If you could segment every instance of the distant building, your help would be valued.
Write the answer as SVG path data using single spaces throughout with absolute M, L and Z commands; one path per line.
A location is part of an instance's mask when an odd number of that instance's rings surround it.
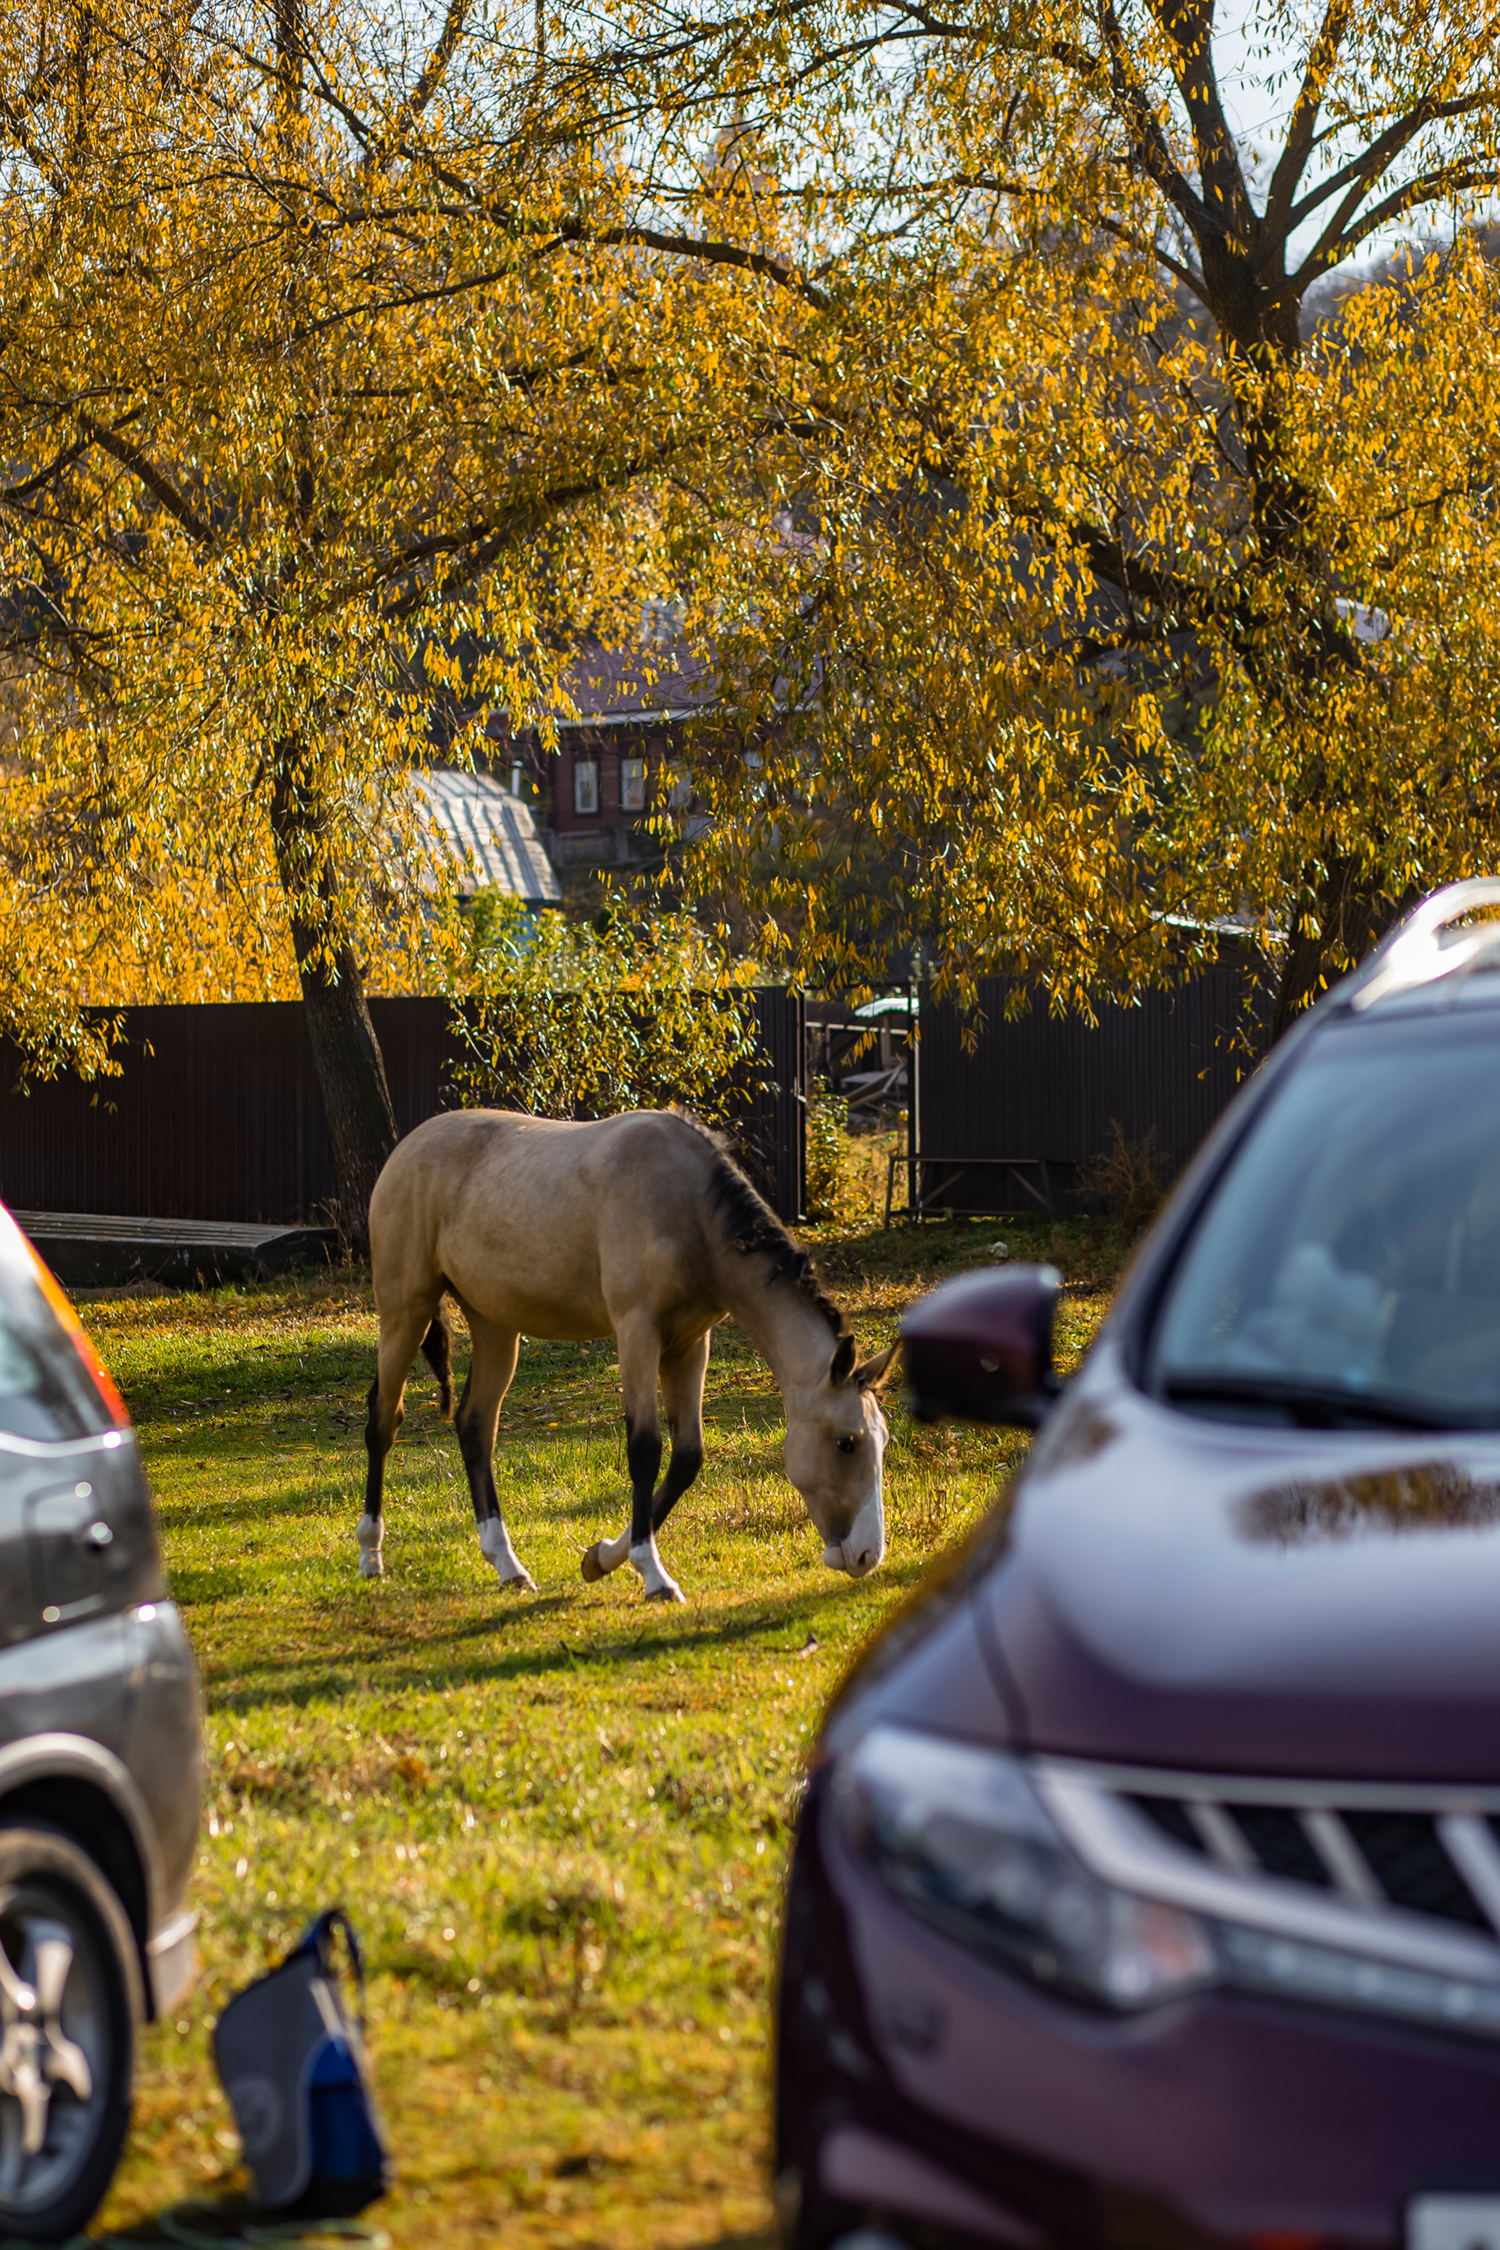
M 682 729 L 712 705 L 717 690 L 711 668 L 690 656 L 672 631 L 660 643 L 633 650 L 595 648 L 580 657 L 563 673 L 562 686 L 576 714 L 558 718 L 556 752 L 545 751 L 539 729 L 513 733 L 502 714 L 492 716 L 488 731 L 491 757 L 502 774 L 509 763 L 529 786 L 546 850 L 557 869 L 645 866 L 661 858 L 661 846 L 642 826 L 652 814 L 671 806 L 684 811 L 691 801 L 682 765 Z

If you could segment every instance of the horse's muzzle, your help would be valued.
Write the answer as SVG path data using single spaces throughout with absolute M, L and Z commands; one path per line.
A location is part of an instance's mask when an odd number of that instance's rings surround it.
M 824 1560 L 827 1566 L 859 1579 L 875 1570 L 884 1558 L 885 1546 L 883 1511 L 877 1501 L 863 1506 L 843 1541 L 825 1545 Z

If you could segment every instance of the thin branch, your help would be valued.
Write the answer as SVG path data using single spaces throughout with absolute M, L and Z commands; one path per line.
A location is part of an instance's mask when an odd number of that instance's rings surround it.
M 668 235 L 642 227 L 624 226 L 594 231 L 577 222 L 563 228 L 535 254 L 542 256 L 567 243 L 598 247 L 637 246 L 658 250 L 665 254 L 756 273 L 801 296 L 821 311 L 831 310 L 833 299 L 789 264 L 738 245 L 701 240 L 683 233 Z
M 1212 47 L 1213 0 L 1153 0 L 1153 14 L 1177 58 L 1172 71 L 1186 108 L 1205 205 L 1216 218 L 1223 212 L 1235 236 L 1249 248 L 1256 238 L 1258 223 L 1243 177 L 1237 145 L 1224 113 L 1215 75 Z
M 90 443 L 110 455 L 136 479 L 195 541 L 206 547 L 213 545 L 212 532 L 166 477 L 140 450 L 118 435 L 114 429 L 105 429 L 87 416 L 79 416 L 79 425 Z
M 451 0 L 442 32 L 405 106 L 406 115 L 413 122 L 419 117 L 441 82 L 463 30 L 466 16 L 466 0 Z
M 1347 30 L 1352 9 L 1352 0 L 1329 0 L 1323 20 L 1313 44 L 1289 123 L 1283 150 L 1272 176 L 1265 207 L 1265 232 L 1283 241 L 1290 228 L 1292 201 L 1315 145 L 1317 122 L 1326 88 Z

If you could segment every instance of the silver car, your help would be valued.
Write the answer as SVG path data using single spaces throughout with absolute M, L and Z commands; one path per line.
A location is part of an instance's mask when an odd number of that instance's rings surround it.
M 128 2125 L 138 2025 L 173 2008 L 194 1978 L 193 1911 L 184 1903 L 195 1852 L 204 1765 L 198 1691 L 192 1655 L 165 1586 L 150 1497 L 126 1411 L 63 1293 L 0 1206 L 0 2238 L 63 2241 L 84 2227 L 108 2188 Z

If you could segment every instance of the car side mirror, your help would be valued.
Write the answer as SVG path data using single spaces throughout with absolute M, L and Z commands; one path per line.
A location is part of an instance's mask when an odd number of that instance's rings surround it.
M 940 1285 L 911 1309 L 902 1324 L 902 1346 L 910 1412 L 920 1422 L 949 1416 L 980 1423 L 1036 1428 L 1061 1389 L 1052 1371 L 1052 1336 L 1061 1276 L 1050 1264 L 986 1268 Z

